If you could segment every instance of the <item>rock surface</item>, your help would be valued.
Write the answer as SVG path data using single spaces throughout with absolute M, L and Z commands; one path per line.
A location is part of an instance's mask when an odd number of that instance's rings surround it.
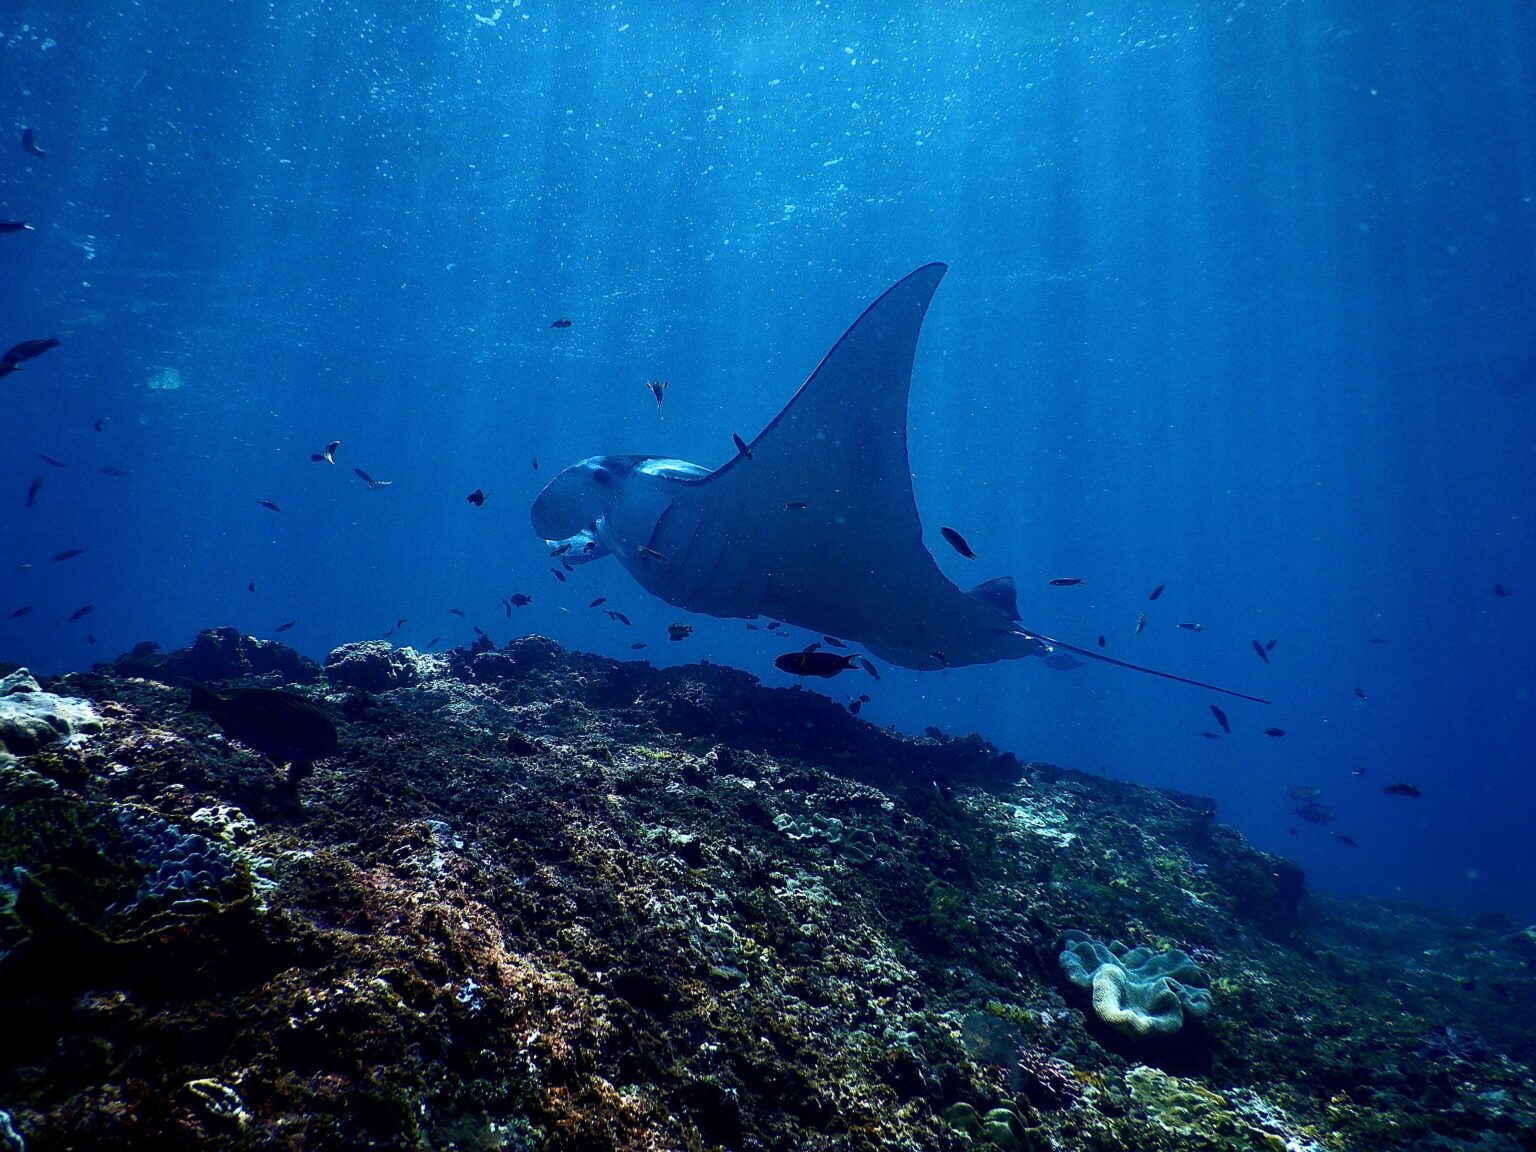
M 0 883 L 0 934 L 9 915 L 18 945 L 0 980 L 0 1105 L 30 1149 L 307 1149 L 798 1150 L 1125 1149 L 1527 1150 L 1536 1147 L 1532 960 L 1510 928 L 1308 896 L 1294 866 L 1254 850 L 1201 801 L 1022 762 L 974 737 L 905 738 L 867 724 L 815 692 L 765 689 L 746 673 L 705 665 L 664 670 L 569 653 L 536 636 L 501 648 L 368 656 L 372 671 L 409 665 L 412 675 L 300 689 L 326 701 L 343 729 L 342 752 L 318 763 L 294 799 L 263 758 L 222 737 L 177 688 L 143 677 L 204 664 L 209 653 L 252 653 L 233 641 L 51 681 L 57 695 L 93 700 L 104 725 L 70 762 L 39 750 L 14 766 L 51 786 L 45 809 L 89 832 L 121 809 L 206 872 L 214 861 L 252 893 L 229 911 L 173 901 L 141 931 L 83 937 L 24 884 Z M 1190 1043 L 1149 1053 L 1094 1025 L 1057 962 L 1068 928 L 1160 952 L 1177 947 L 1208 975 L 1215 1007 Z M 151 891 L 103 850 L 101 885 Z M 53 907 L 76 901 L 57 871 Z

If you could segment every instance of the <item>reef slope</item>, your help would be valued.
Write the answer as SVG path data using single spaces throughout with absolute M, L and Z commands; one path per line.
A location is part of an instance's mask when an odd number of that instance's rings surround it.
M 1087 1149 L 1536 1149 L 1535 931 L 1310 896 L 1295 866 L 1254 850 L 1203 801 L 1024 762 L 973 737 L 906 738 L 868 724 L 816 692 L 766 689 L 745 672 L 705 665 L 662 670 L 567 652 L 541 637 L 429 656 L 375 642 L 336 650 L 323 669 L 285 648 L 219 629 L 176 654 L 142 648 L 94 671 L 44 682 L 47 693 L 89 704 L 100 724 L 0 760 L 0 1149 L 449 1149 L 660 1150 Z M 1143 1046 L 1104 1027 L 1057 962 L 1066 932 L 1158 950 L 1178 948 L 1208 979 L 1214 1009 L 1170 1040 Z M 295 783 L 189 708 L 177 676 L 289 687 L 327 702 L 341 727 L 342 749 Z

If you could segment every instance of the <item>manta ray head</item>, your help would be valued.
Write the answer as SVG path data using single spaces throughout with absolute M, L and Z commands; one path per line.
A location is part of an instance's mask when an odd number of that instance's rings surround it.
M 633 474 L 640 457 L 614 456 L 593 456 L 563 470 L 544 488 L 533 504 L 531 515 L 534 531 L 545 540 L 565 540 L 595 525 L 619 497 L 624 480 Z

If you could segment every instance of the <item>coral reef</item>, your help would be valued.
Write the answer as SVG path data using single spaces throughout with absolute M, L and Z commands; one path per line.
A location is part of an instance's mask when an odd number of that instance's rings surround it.
M 178 653 L 146 652 L 44 685 L 56 696 L 87 701 L 101 726 L 0 765 L 0 1115 L 28 1149 L 510 1149 L 738 1152 L 1271 1149 L 1385 1152 L 1411 1147 L 1509 1152 L 1536 1147 L 1535 978 L 1526 935 L 1507 923 L 1481 924 L 1308 894 L 1294 866 L 1251 849 L 1201 798 L 1148 790 L 1019 760 L 974 737 L 904 736 L 869 725 L 815 692 L 767 689 L 743 672 L 708 665 L 661 669 L 570 653 L 539 637 L 428 656 L 375 644 L 338 650 L 325 668 L 223 630 Z M 1102 1026 L 1058 966 L 1067 932 L 1135 945 L 1110 956 L 1126 972 L 1176 951 L 1206 974 L 1215 1004 L 1196 1047 L 1131 1046 Z M 290 684 L 336 717 L 342 742 L 292 793 L 278 788 L 269 764 L 190 710 L 178 677 Z
M 1213 1004 L 1205 973 L 1185 953 L 1175 948 L 1157 952 L 1144 947 L 1128 949 L 1117 941 L 1107 947 L 1082 931 L 1070 930 L 1064 934 L 1064 948 L 1059 957 L 1060 968 L 1073 985 L 1091 991 L 1093 1009 L 1100 1020 L 1123 1035 L 1136 1040 L 1172 1036 L 1183 1029 L 1188 1019 L 1202 1019 L 1210 1013 Z
M 42 691 L 36 680 L 24 669 L 18 669 L 0 679 L 0 756 L 24 756 L 35 753 L 50 745 L 74 743 L 78 737 L 101 731 L 101 720 L 87 702 Z

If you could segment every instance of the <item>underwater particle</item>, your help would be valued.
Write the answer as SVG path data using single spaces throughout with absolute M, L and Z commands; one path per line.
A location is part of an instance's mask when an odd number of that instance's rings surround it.
M 259 506 L 273 512 L 278 513 L 282 511 L 281 507 L 274 501 L 267 499 L 258 499 L 256 502 Z
M 180 390 L 184 385 L 183 377 L 178 370 L 168 367 L 161 367 L 154 370 L 146 381 L 147 388 L 158 391 L 173 391 Z
M 72 623 L 80 620 L 92 613 L 94 606 L 89 604 L 79 608 L 69 616 L 68 622 Z
M 47 154 L 37 143 L 35 132 L 31 127 L 23 127 L 21 134 L 21 146 L 24 152 L 36 158 L 45 158 Z
M 1218 706 L 1213 704 L 1209 706 L 1211 714 L 1217 721 L 1223 732 L 1227 734 L 1231 734 L 1231 729 L 1227 714 Z
M 941 526 L 940 531 L 943 538 L 955 551 L 963 557 L 972 560 L 977 559 L 976 555 L 964 537 L 957 531 L 946 526 Z
M 330 442 L 321 452 L 311 454 L 310 458 L 312 462 L 325 462 L 335 464 L 334 456 L 342 443 L 338 440 Z
M 821 678 L 830 678 L 857 666 L 860 658 L 855 654 L 840 654 L 819 650 L 819 645 L 813 645 L 801 651 L 783 654 L 774 659 L 774 665 L 782 671 L 800 677 L 814 676 Z
M 486 495 L 481 489 L 477 488 L 466 498 L 468 502 L 477 507 L 483 506 L 486 500 Z
M 1264 729 L 1264 734 L 1269 737 L 1278 738 L 1286 736 L 1286 732 L 1283 728 L 1275 727 L 1268 727 Z
M 1423 796 L 1422 791 L 1413 785 L 1405 783 L 1397 783 L 1383 787 L 1382 791 L 1389 795 L 1400 796 L 1410 798 L 1418 798 Z
M 361 468 L 354 467 L 353 471 L 365 484 L 368 490 L 377 490 L 388 487 L 393 483 L 391 481 L 378 480 L 374 478 L 367 472 Z
M 733 432 L 732 439 L 739 455 L 748 460 L 752 460 L 753 456 L 746 442 L 737 434 Z
M 573 323 L 569 318 L 562 317 L 554 320 L 549 326 L 552 329 L 566 329 L 571 327 Z
M 1156 601 L 1163 593 L 1165 586 L 1164 584 L 1159 584 L 1151 590 L 1148 596 L 1148 601 Z
M 40 476 L 33 479 L 29 485 L 24 503 L 25 508 L 30 509 L 34 507 L 35 500 L 38 493 L 44 482 L 44 478 Z
M 690 636 L 693 632 L 693 627 L 685 623 L 673 623 L 668 625 L 668 629 L 669 639 L 675 642 L 683 640 Z
M 1055 587 L 1069 587 L 1081 585 L 1085 583 L 1084 578 L 1057 578 L 1049 580 L 1049 585 Z
M 1145 612 L 1140 612 L 1138 616 L 1134 634 L 1138 636 L 1143 632 L 1146 622 L 1146 617 Z
M 207 714 L 226 734 L 278 763 L 308 763 L 336 753 L 338 744 L 337 728 L 325 709 L 310 699 L 283 690 L 262 688 L 238 688 L 216 691 L 192 682 L 190 709 Z

